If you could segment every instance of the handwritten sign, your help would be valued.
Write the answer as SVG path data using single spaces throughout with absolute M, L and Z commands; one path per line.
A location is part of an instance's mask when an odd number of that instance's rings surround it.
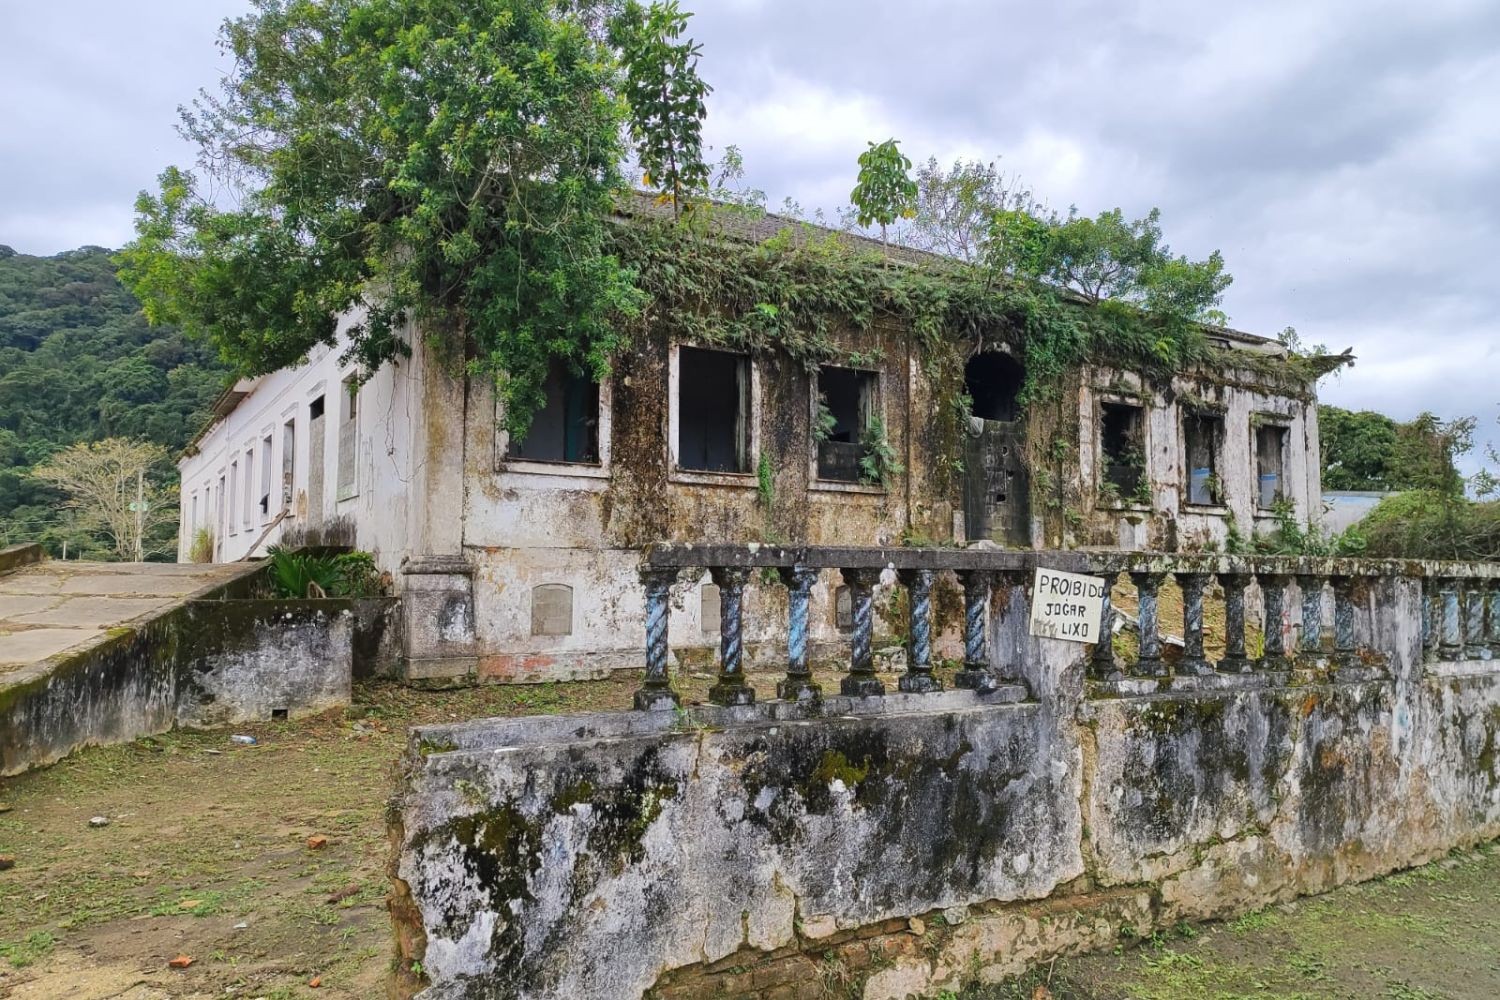
M 1105 581 L 1095 577 L 1038 568 L 1035 574 L 1032 593 L 1030 631 L 1035 636 L 1092 644 L 1098 637 L 1107 585 Z

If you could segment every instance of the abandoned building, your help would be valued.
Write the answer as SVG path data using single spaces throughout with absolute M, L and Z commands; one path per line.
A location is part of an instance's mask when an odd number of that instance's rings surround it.
M 373 552 L 402 599 L 405 664 L 409 679 L 535 680 L 591 677 L 641 665 L 639 634 L 645 603 L 638 576 L 642 548 L 655 542 L 764 542 L 840 546 L 946 545 L 985 540 L 1005 548 L 1115 548 L 1164 551 L 1208 551 L 1269 525 L 1276 510 L 1305 522 L 1320 514 L 1319 454 L 1314 385 L 1265 375 L 1286 353 L 1275 341 L 1218 328 L 1207 331 L 1227 364 L 1155 380 L 1136 372 L 1089 366 L 1074 373 L 1044 414 L 1021 403 L 1025 368 L 1001 338 L 976 337 L 964 350 L 961 392 L 972 402 L 953 442 L 937 430 L 959 387 L 935 381 L 902 323 L 881 317 L 837 333 L 843 358 L 815 369 L 776 349 L 747 352 L 650 336 L 635 341 L 601 383 L 558 367 L 547 382 L 546 402 L 524 440 L 510 440 L 500 422 L 493 385 L 453 374 L 422 338 L 407 331 L 411 356 L 362 380 L 336 347 L 319 347 L 300 365 L 236 384 L 218 402 L 212 420 L 181 458 L 181 560 L 209 540 L 216 561 L 237 560 L 280 541 L 335 540 Z M 670 622 L 675 654 L 708 663 L 719 641 L 720 592 L 707 575 L 674 588 Z M 752 581 L 745 595 L 745 650 L 751 663 L 780 657 L 785 590 Z M 813 652 L 835 648 L 851 626 L 849 596 L 837 572 L 827 571 L 812 586 L 809 630 Z M 724 239 L 763 239 L 789 222 L 769 215 Z

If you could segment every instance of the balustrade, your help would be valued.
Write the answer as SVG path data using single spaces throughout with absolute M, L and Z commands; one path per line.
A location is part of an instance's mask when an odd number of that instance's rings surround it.
M 757 698 L 745 670 L 745 589 L 756 570 L 761 581 L 778 580 L 787 593 L 786 643 L 786 671 L 774 689 L 783 701 L 817 701 L 823 693 L 812 677 L 810 608 L 820 575 L 837 573 L 849 592 L 852 626 L 848 638 L 848 668 L 839 685 L 840 695 L 861 698 L 886 694 L 875 664 L 875 592 L 886 569 L 907 593 L 906 664 L 895 685 L 902 694 L 927 695 L 944 689 L 934 670 L 934 590 L 942 573 L 954 573 L 963 593 L 962 661 L 952 685 L 986 695 L 1008 687 L 1024 696 L 1025 658 L 1040 640 L 1023 635 L 1030 605 L 1029 578 L 1037 566 L 1096 575 L 1107 585 L 1095 644 L 1078 652 L 1092 681 L 1105 684 L 1190 683 L 1192 678 L 1269 673 L 1294 669 L 1372 677 L 1391 651 L 1360 648 L 1360 637 L 1382 634 L 1369 616 L 1396 611 L 1395 591 L 1373 591 L 1382 580 L 1419 576 L 1416 608 L 1424 660 L 1452 661 L 1500 656 L 1500 568 L 1493 565 L 1109 552 L 1020 552 L 968 549 L 856 549 L 713 545 L 652 547 L 640 571 L 646 599 L 646 669 L 635 707 L 653 710 L 677 705 L 669 674 L 668 624 L 671 586 L 686 575 L 699 580 L 705 568 L 719 589 L 721 620 L 718 676 L 709 693 L 710 702 L 725 706 L 749 705 Z M 1135 592 L 1137 653 L 1133 662 L 1116 659 L 1113 637 L 1122 582 L 1126 601 Z M 1182 637 L 1169 637 L 1161 617 L 1162 585 L 1172 579 L 1183 597 Z M 1223 655 L 1215 664 L 1208 656 L 1209 606 L 1222 599 Z M 1332 653 L 1323 651 L 1325 592 L 1332 591 Z M 1287 645 L 1292 583 L 1298 590 L 1296 649 Z M 1262 640 L 1255 649 L 1250 642 L 1250 613 L 1258 597 Z

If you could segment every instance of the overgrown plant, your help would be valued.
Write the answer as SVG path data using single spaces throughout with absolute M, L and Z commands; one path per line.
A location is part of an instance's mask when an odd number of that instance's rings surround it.
M 888 227 L 901 219 L 913 217 L 916 213 L 917 184 L 910 176 L 911 162 L 899 149 L 899 142 L 893 138 L 880 143 L 870 142 L 866 151 L 858 156 L 859 172 L 857 182 L 850 196 L 859 226 L 879 225 L 882 243 L 887 242 Z
M 215 538 L 213 533 L 208 527 L 201 527 L 194 533 L 189 550 L 189 559 L 195 563 L 208 563 L 213 561 L 215 550 Z
M 275 596 L 290 599 L 319 598 L 361 598 L 379 596 L 384 588 L 373 558 L 369 553 L 359 552 L 325 555 L 296 551 L 273 545 L 268 551 L 268 582 Z
M 904 468 L 888 438 L 883 419 L 877 414 L 870 414 L 862 442 L 864 449 L 859 463 L 861 480 L 867 483 L 877 484 L 883 488 L 888 488 L 893 478 L 904 472 Z
M 837 420 L 828 405 L 826 396 L 819 391 L 816 401 L 812 425 L 812 436 L 815 442 L 820 444 L 830 439 L 837 425 Z

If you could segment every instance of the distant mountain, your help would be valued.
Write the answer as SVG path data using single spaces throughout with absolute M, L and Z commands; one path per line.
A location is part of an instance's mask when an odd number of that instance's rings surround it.
M 24 475 L 26 470 L 67 444 L 116 436 L 148 439 L 178 451 L 197 432 L 229 375 L 211 347 L 190 341 L 175 328 L 149 328 L 136 298 L 117 281 L 109 250 L 91 246 L 49 257 L 28 256 L 0 244 L 0 545 L 36 540 L 45 542 L 56 553 L 67 539 L 70 553 L 106 555 L 97 541 L 71 527 L 60 493 Z M 176 471 L 166 467 L 159 474 L 169 481 Z

